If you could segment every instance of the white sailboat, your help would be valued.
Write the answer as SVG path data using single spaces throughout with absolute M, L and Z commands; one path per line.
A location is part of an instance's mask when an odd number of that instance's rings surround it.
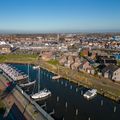
M 18 85 L 21 87 L 27 87 L 32 85 L 36 83 L 35 79 L 34 81 L 29 81 L 29 63 L 28 65 L 28 82 L 23 84 Z
M 51 91 L 47 90 L 46 88 L 42 90 L 40 90 L 40 69 L 39 67 L 38 76 L 38 93 L 33 94 L 31 97 L 31 98 L 35 100 L 40 99 L 38 100 L 46 98 L 49 96 L 51 96 Z
M 51 95 L 51 92 L 49 90 L 45 89 L 44 89 L 40 91 L 39 92 L 34 94 L 34 95 L 31 96 L 33 100 L 34 99 L 40 99 L 45 98 Z

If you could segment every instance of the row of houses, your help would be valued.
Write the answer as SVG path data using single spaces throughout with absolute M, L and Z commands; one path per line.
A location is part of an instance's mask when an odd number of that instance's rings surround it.
M 78 55 L 70 55 L 65 54 L 59 59 L 59 63 L 64 66 L 69 68 L 73 70 L 86 72 L 93 75 L 96 73 L 98 73 L 99 76 L 103 76 L 105 78 L 112 79 L 110 80 L 116 81 L 120 81 L 120 68 L 118 65 L 117 67 L 117 62 L 114 56 L 96 56 L 94 60 L 96 62 L 90 62 L 90 59 L 89 58 L 86 53 L 87 53 L 86 51 L 82 53 L 86 54 L 86 56 L 82 57 L 78 57 Z M 98 66 L 102 66 L 103 67 L 98 67 Z M 84 58 L 88 58 L 89 59 L 86 59 Z M 97 59 L 97 63 L 96 61 Z
M 80 59 L 78 56 L 62 56 L 59 61 L 60 64 L 73 70 L 86 72 L 94 75 L 95 73 L 95 71 L 93 67 L 88 61 L 81 57 Z

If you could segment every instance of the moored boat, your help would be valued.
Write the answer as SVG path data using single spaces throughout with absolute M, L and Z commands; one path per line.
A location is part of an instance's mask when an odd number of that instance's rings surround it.
M 53 76 L 52 78 L 53 80 L 60 79 L 62 77 L 59 75 L 57 76 Z
M 27 87 L 35 84 L 37 82 L 35 81 L 31 81 L 33 82 L 30 82 L 23 84 L 18 85 L 21 87 Z
M 33 66 L 34 71 L 35 70 L 41 68 L 38 66 Z
M 89 90 L 82 95 L 89 100 L 90 99 L 94 98 L 97 94 L 97 90 L 95 89 L 91 89 L 93 90 Z
M 44 89 L 39 92 L 32 95 L 31 98 L 35 100 L 40 99 L 46 98 L 47 97 L 51 95 L 51 92 L 49 90 L 45 89 Z

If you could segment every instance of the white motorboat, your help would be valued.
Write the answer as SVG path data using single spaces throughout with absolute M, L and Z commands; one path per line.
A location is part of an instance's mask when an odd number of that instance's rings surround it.
M 57 76 L 53 76 L 52 78 L 53 80 L 60 79 L 62 77 L 59 75 Z
M 34 71 L 35 70 L 41 68 L 38 66 L 33 66 Z
M 89 90 L 83 94 L 84 97 L 88 99 L 90 99 L 94 98 L 97 94 L 97 90 L 95 89 L 91 89 L 93 90 Z
M 18 85 L 21 87 L 27 87 L 35 84 L 37 82 L 35 81 L 31 81 L 33 82 L 30 82 L 23 84 Z
M 45 89 L 41 90 L 40 92 L 36 93 L 30 97 L 33 99 L 40 99 L 45 98 L 51 95 L 51 92 L 49 90 Z
M 28 65 L 28 82 L 26 83 L 21 84 L 18 86 L 23 87 L 27 87 L 35 84 L 36 82 L 37 81 L 32 81 L 32 83 L 29 79 L 29 63 Z

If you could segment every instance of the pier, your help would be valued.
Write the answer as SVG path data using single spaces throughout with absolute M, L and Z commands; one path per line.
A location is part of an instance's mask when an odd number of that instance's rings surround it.
M 28 78 L 28 76 L 19 72 L 14 68 L 9 65 L 5 64 L 0 64 L 0 69 L 14 81 L 17 82 L 21 83 L 22 82 L 26 82 L 26 81 Z

